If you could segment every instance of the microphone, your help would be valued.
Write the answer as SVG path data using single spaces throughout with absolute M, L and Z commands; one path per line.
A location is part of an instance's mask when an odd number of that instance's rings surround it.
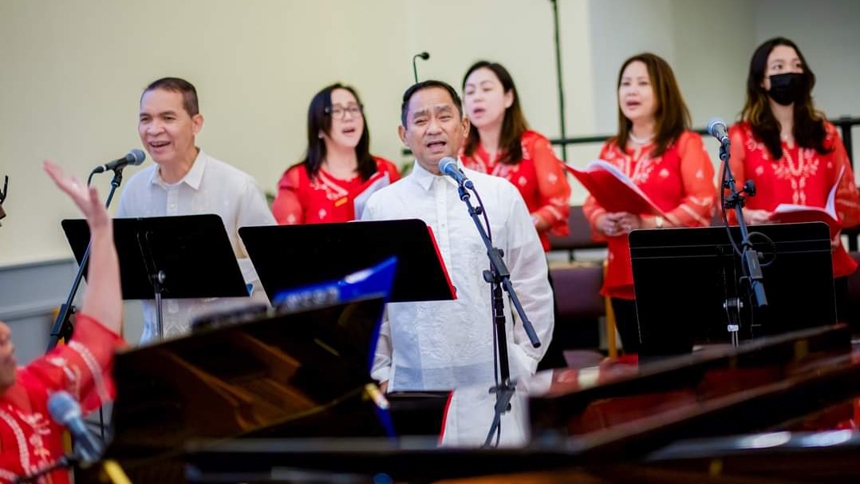
M 133 149 L 122 158 L 115 160 L 103 165 L 97 166 L 91 173 L 102 173 L 109 170 L 114 170 L 121 169 L 128 165 L 132 165 L 136 166 L 142 164 L 146 157 L 144 152 L 139 149 Z
M 418 78 L 416 61 L 418 57 L 424 60 L 428 60 L 430 58 L 430 54 L 425 51 L 414 55 L 412 60 L 413 66 L 414 78 L 416 85 L 418 82 Z
M 443 157 L 438 164 L 439 171 L 443 174 L 451 177 L 460 185 L 469 189 L 475 189 L 472 181 L 468 179 L 462 171 L 458 168 L 456 160 L 450 157 Z
M 707 126 L 707 132 L 719 141 L 721 145 L 729 145 L 729 139 L 727 131 L 727 127 L 725 123 L 722 119 L 718 118 L 712 118 L 709 122 Z
M 101 443 L 92 435 L 83 422 L 79 403 L 67 392 L 59 391 L 52 394 L 48 400 L 48 410 L 54 421 L 68 429 L 77 443 L 76 453 L 83 464 L 89 464 L 97 461 L 102 452 Z

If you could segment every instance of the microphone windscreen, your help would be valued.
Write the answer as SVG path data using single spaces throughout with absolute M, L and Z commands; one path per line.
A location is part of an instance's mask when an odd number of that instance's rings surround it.
M 727 129 L 727 127 L 724 121 L 720 118 L 714 118 L 709 121 L 707 126 L 707 130 L 710 135 L 715 137 L 719 137 L 721 127 L 724 134 Z
M 63 426 L 68 426 L 69 421 L 74 418 L 81 416 L 80 406 L 69 393 L 63 391 L 59 391 L 52 394 L 48 400 L 48 411 L 54 421 Z
M 133 149 L 128 153 L 127 158 L 129 162 L 129 165 L 134 165 L 136 166 L 142 164 L 146 157 L 145 153 L 139 149 Z
M 438 168 L 440 172 L 445 173 L 448 168 L 448 166 L 452 165 L 456 168 L 456 160 L 451 157 L 444 157 L 438 161 Z

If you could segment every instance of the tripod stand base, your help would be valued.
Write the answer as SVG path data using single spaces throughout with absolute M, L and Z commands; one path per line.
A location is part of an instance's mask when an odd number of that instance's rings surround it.
M 527 410 L 528 392 L 520 386 L 515 392 L 510 392 L 502 399 L 507 399 L 509 410 L 500 414 L 500 439 L 496 441 L 496 430 L 488 431 L 493 426 L 497 401 L 495 393 L 490 393 L 486 384 L 457 388 L 451 395 L 443 423 L 440 444 L 444 447 L 465 447 L 478 448 L 486 445 L 488 435 L 492 437 L 489 447 L 521 447 L 528 443 L 529 416 Z

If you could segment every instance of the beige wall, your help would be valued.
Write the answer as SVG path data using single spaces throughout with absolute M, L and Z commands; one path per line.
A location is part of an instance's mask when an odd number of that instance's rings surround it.
M 70 256 L 58 221 L 77 215 L 69 202 L 53 189 L 39 169 L 42 158 L 51 157 L 83 178 L 92 167 L 115 158 L 140 145 L 135 128 L 140 91 L 150 81 L 166 75 L 184 76 L 198 87 L 205 124 L 198 143 L 208 152 L 252 174 L 265 190 L 274 190 L 281 172 L 300 157 L 304 149 L 306 107 L 313 94 L 326 85 L 339 80 L 356 86 L 366 106 L 374 152 L 401 163 L 401 146 L 396 134 L 402 92 L 412 81 L 411 55 L 426 49 L 432 57 L 418 66 L 421 78 L 435 77 L 459 85 L 463 73 L 472 61 L 485 57 L 505 63 L 517 80 L 528 117 L 536 128 L 553 137 L 558 135 L 551 4 L 532 0 L 364 0 L 152 0 L 145 2 L 94 0 L 1 0 L 0 9 L 0 173 L 11 176 L 11 194 L 5 205 L 8 216 L 0 230 L 0 265 Z M 571 132 L 586 133 L 593 131 L 589 73 L 579 68 L 589 64 L 586 1 L 561 2 Z M 106 193 L 110 176 L 102 175 L 96 183 Z
M 542 0 L 155 0 L 144 2 L 94 0 L 0 0 L 0 173 L 11 177 L 11 194 L 5 205 L 8 215 L 0 229 L 0 266 L 71 256 L 58 222 L 77 213 L 39 170 L 41 159 L 51 156 L 82 178 L 94 167 L 140 146 L 135 127 L 140 90 L 150 81 L 169 74 L 187 78 L 198 86 L 205 123 L 199 142 L 208 152 L 252 174 L 265 190 L 274 190 L 281 172 L 303 154 L 307 103 L 315 92 L 331 82 L 343 81 L 358 88 L 366 107 L 374 152 L 401 164 L 401 145 L 396 136 L 401 93 L 412 81 L 411 55 L 426 50 L 432 59 L 419 63 L 421 78 L 436 77 L 458 86 L 469 63 L 482 58 L 503 62 L 515 77 L 529 123 L 550 137 L 559 136 L 551 2 Z M 697 127 L 715 115 L 733 120 L 740 108 L 746 64 L 757 42 L 777 33 L 797 37 L 819 76 L 818 100 L 829 113 L 858 115 L 856 75 L 843 75 L 857 71 L 857 3 L 851 0 L 789 1 L 725 0 L 716 7 L 710 0 L 559 0 L 569 136 L 611 132 L 615 127 L 615 81 L 620 63 L 629 55 L 648 49 L 666 57 L 675 69 Z M 599 144 L 568 149 L 570 164 L 583 166 L 597 155 Z M 581 202 L 586 193 L 574 182 L 572 201 Z M 96 182 L 105 194 L 110 176 L 102 175 Z M 827 33 L 818 42 L 814 32 Z

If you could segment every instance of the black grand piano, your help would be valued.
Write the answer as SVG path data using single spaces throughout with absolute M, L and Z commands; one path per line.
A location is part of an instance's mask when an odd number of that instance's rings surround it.
M 112 416 L 112 440 L 105 457 L 117 461 L 134 482 L 377 482 L 384 475 L 399 483 L 489 477 L 519 482 L 526 479 L 597 482 L 674 482 L 709 479 L 721 482 L 842 482 L 860 478 L 860 464 L 852 457 L 860 441 L 857 430 L 860 392 L 860 353 L 852 348 L 849 328 L 837 325 L 761 339 L 736 347 L 716 347 L 644 365 L 607 360 L 593 368 L 551 370 L 551 386 L 530 399 L 531 442 L 523 448 L 491 449 L 439 448 L 440 406 L 447 395 L 421 395 L 404 399 L 398 412 L 384 411 L 368 389 L 367 350 L 383 307 L 382 299 L 371 298 L 292 314 L 241 314 L 196 335 L 121 353 L 114 362 L 119 394 Z M 94 473 L 80 473 L 81 480 L 96 479 Z
M 438 435 L 448 391 L 381 396 L 367 371 L 384 306 L 383 298 L 373 296 L 345 303 L 334 303 L 308 310 L 253 308 L 215 315 L 198 323 L 203 328 L 188 336 L 120 352 L 113 363 L 118 396 L 112 409 L 109 442 L 104 458 L 118 461 L 133 482 L 185 482 L 184 448 L 192 442 L 297 437 L 333 438 L 356 437 L 390 439 L 396 435 Z M 79 481 L 100 480 L 93 470 L 79 474 Z
M 191 336 L 118 354 L 115 364 L 118 396 L 112 415 L 112 440 L 105 457 L 116 460 L 135 482 L 419 482 L 458 479 L 493 482 L 851 482 L 860 481 L 860 460 L 855 458 L 860 440 L 860 351 L 852 345 L 850 329 L 843 325 L 829 325 L 748 341 L 737 347 L 715 345 L 695 352 L 647 362 L 607 359 L 595 367 L 558 369 L 536 376 L 550 384 L 529 395 L 529 441 L 523 447 L 494 449 L 438 447 L 438 435 L 447 393 L 379 397 L 367 373 L 383 304 L 382 298 L 370 298 L 298 312 L 246 311 L 212 321 L 205 330 Z M 825 236 L 821 247 L 830 250 Z

